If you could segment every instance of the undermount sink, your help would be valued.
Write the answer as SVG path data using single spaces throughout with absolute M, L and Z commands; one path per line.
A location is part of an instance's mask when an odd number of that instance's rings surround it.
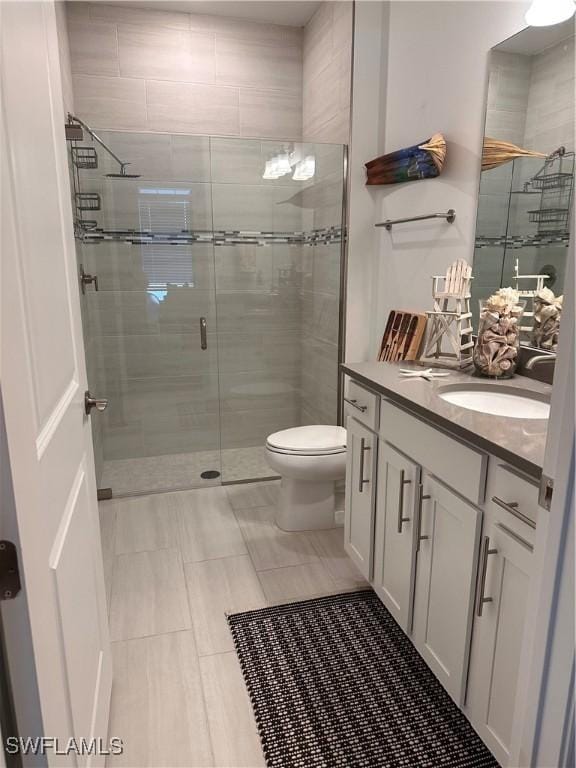
M 438 392 L 439 396 L 449 403 L 466 409 L 509 418 L 534 419 L 549 419 L 550 406 L 545 396 L 524 390 L 524 391 L 511 387 L 500 386 L 493 388 L 486 384 L 479 385 L 453 386 L 442 387 Z

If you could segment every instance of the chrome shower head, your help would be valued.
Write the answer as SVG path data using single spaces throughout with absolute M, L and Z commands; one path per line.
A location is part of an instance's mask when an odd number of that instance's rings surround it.
M 120 165 L 120 173 L 110 173 L 106 174 L 106 178 L 124 178 L 129 179 L 140 178 L 140 174 L 131 174 L 126 172 L 126 167 L 132 163 L 127 162 L 123 162 L 119 161 Z

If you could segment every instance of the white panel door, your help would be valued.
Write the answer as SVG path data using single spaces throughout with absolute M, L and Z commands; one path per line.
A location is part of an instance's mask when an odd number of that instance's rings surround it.
M 347 460 L 345 514 L 345 549 L 364 577 L 370 582 L 372 571 L 374 516 L 375 492 L 375 471 L 377 439 L 373 433 L 349 415 L 347 422 Z
M 520 659 L 520 651 L 524 635 L 526 609 L 534 563 L 531 528 L 515 525 L 510 515 L 502 514 L 490 515 L 490 521 L 484 531 L 477 604 L 474 628 L 474 642 L 467 699 L 468 714 L 476 730 L 502 766 L 510 765 L 510 753 Z M 485 600 L 480 607 L 479 598 Z
M 380 440 L 378 451 L 378 466 L 373 587 L 395 619 L 405 632 L 410 633 L 411 625 L 415 564 L 416 503 L 420 472 L 418 465 L 408 459 L 385 442 Z
M 413 639 L 415 646 L 457 704 L 462 704 L 469 650 L 481 516 L 480 511 L 444 486 L 435 478 L 424 473 L 419 528 L 419 546 L 414 604 Z
M 55 12 L 52 2 L 1 3 L 2 166 L 1 170 L 2 198 L 1 372 L 8 442 L 21 547 L 20 564 L 28 599 L 35 664 L 45 735 L 62 739 L 106 737 L 111 686 L 111 664 L 89 419 L 84 412 L 86 381 L 68 177 Z M 50 764 L 99 764 L 103 758 L 47 755 Z

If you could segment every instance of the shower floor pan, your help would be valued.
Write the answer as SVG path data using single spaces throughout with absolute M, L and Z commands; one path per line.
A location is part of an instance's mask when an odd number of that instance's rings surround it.
M 136 494 L 150 493 L 188 488 L 207 487 L 230 482 L 239 482 L 273 477 L 273 472 L 266 462 L 264 446 L 188 453 L 171 454 L 149 457 L 112 460 L 105 461 L 100 486 L 104 488 L 111 488 L 114 497 Z M 221 477 L 204 479 L 200 475 L 207 470 L 218 470 Z

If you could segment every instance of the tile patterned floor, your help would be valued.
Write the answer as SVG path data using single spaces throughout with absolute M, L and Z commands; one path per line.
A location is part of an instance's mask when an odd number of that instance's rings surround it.
M 364 582 L 343 550 L 343 529 L 293 534 L 281 531 L 273 524 L 279 481 L 209 488 L 106 501 L 99 505 L 115 673 L 111 710 L 110 733 L 125 740 L 125 754 L 109 758 L 108 766 L 209 768 L 215 766 L 259 768 L 264 762 L 253 716 L 224 614 L 364 587 Z
M 149 493 L 191 488 L 216 486 L 223 482 L 233 482 L 273 477 L 273 473 L 266 460 L 264 446 L 227 449 L 220 451 L 207 451 L 105 461 L 100 486 L 104 488 L 112 488 L 115 496 L 137 493 Z M 215 479 L 201 479 L 201 473 L 211 469 L 221 472 L 221 476 Z

